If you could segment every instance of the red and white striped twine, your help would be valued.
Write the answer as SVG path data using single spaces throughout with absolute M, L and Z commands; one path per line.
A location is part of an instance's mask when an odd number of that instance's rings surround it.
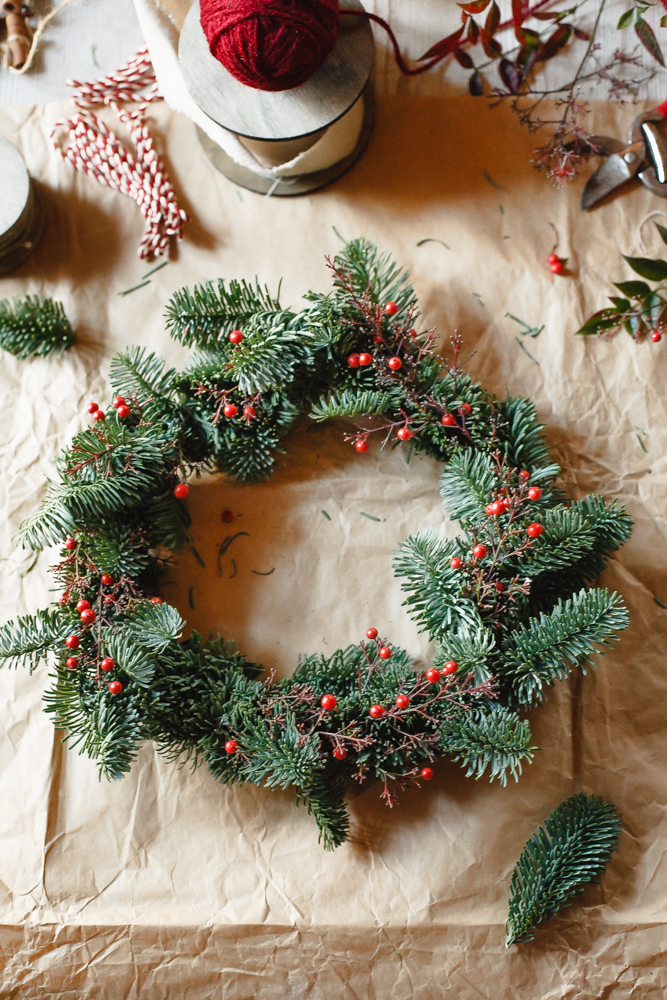
M 183 225 L 189 218 L 178 206 L 172 186 L 162 160 L 155 150 L 152 137 L 144 118 L 145 110 L 150 103 L 161 98 L 148 51 L 145 47 L 115 73 L 91 82 L 67 81 L 67 85 L 77 89 L 71 103 L 81 112 L 76 117 L 55 123 L 51 134 L 54 147 L 66 162 L 100 182 L 125 194 L 137 202 L 146 221 L 146 230 L 139 249 L 140 258 L 155 258 L 167 250 L 170 237 L 182 238 Z M 120 122 L 126 125 L 136 150 L 135 155 L 126 151 L 115 134 L 88 109 L 104 105 L 112 108 Z M 68 142 L 63 149 L 54 137 L 57 130 L 63 127 L 67 129 Z M 136 111 L 129 112 L 120 106 L 124 102 L 139 102 Z

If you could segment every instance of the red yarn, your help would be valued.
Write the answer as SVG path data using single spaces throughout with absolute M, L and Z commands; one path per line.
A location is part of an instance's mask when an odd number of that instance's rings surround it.
M 247 86 L 266 91 L 281 91 L 294 88 L 307 81 L 323 63 L 336 44 L 340 23 L 338 0 L 201 0 L 201 22 L 211 52 L 234 77 Z

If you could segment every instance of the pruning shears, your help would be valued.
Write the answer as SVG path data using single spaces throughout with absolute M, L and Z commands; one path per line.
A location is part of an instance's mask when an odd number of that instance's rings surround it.
M 607 158 L 589 179 L 582 194 L 581 207 L 585 210 L 592 208 L 614 191 L 636 177 L 652 192 L 662 197 L 667 197 L 667 100 L 659 107 L 636 116 L 629 129 L 627 144 L 607 136 L 592 136 L 589 140 L 590 150 Z

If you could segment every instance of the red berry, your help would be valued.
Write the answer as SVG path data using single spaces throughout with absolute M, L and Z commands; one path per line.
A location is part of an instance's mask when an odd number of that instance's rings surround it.
M 98 411 L 99 408 L 97 403 L 95 402 L 90 402 L 87 407 L 87 409 L 88 413 L 93 414 Z
M 393 371 L 399 370 L 402 366 L 402 362 L 400 358 L 396 356 L 389 358 L 388 367 Z
M 238 748 L 237 740 L 230 740 L 225 743 L 225 749 L 226 753 L 232 755 L 236 753 Z
M 562 168 L 558 168 L 555 172 L 558 177 L 564 177 L 568 176 L 569 172 L 567 168 L 565 167 L 560 167 Z
M 553 274 L 559 275 L 563 273 L 564 269 L 564 264 L 559 260 L 550 265 L 550 269 Z
M 417 337 L 417 333 L 416 329 L 412 329 L 408 331 L 409 335 L 413 340 Z
M 243 415 L 247 418 L 256 418 L 256 411 L 254 407 L 250 405 L 246 405 L 243 409 Z
M 79 612 L 83 612 L 91 607 L 90 602 L 84 599 L 77 601 L 76 610 Z
M 115 603 L 115 598 L 111 595 L 106 595 L 104 598 L 104 603 L 109 604 L 109 605 Z
M 536 486 L 534 486 L 528 489 L 528 496 L 530 500 L 536 501 L 540 499 L 542 495 L 542 489 Z
M 97 617 L 95 612 L 91 609 L 86 609 L 81 612 L 80 617 L 82 622 L 87 625 L 93 624 Z
M 397 436 L 400 440 L 407 441 L 412 437 L 412 433 L 410 429 L 406 427 L 402 427 L 397 432 Z
M 373 359 L 372 355 L 368 353 L 360 353 L 359 356 L 359 362 L 360 366 L 367 366 L 371 364 Z
M 431 683 L 438 683 L 441 679 L 441 674 L 439 670 L 433 667 L 426 670 L 426 676 L 427 680 Z
M 445 426 L 457 426 L 457 421 L 455 416 L 451 413 L 444 413 L 441 419 L 441 423 Z
M 354 353 L 348 357 L 347 362 L 349 367 L 357 369 L 360 365 L 360 354 Z
M 232 523 L 234 519 L 234 512 L 228 509 L 224 509 L 221 515 L 221 520 L 225 523 Z
M 347 756 L 347 750 L 341 746 L 336 746 L 332 752 L 333 757 L 338 760 L 344 760 Z
M 528 535 L 532 538 L 537 538 L 542 534 L 544 530 L 543 525 L 537 522 L 533 522 L 528 526 L 526 530 Z
M 509 497 L 505 497 L 501 502 L 504 509 L 505 510 L 509 509 L 511 506 L 511 500 Z
M 395 702 L 396 706 L 400 709 L 405 709 L 409 707 L 410 703 L 410 698 L 406 695 L 400 694 L 396 697 Z
M 331 694 L 326 694 L 322 696 L 320 703 L 322 707 L 326 711 L 331 711 L 335 709 L 337 705 L 337 700 L 335 696 Z
M 462 564 L 462 560 L 458 557 L 452 557 L 450 561 L 450 565 L 452 569 L 459 569 Z
M 78 667 L 79 663 L 78 659 L 75 657 L 69 657 L 66 661 L 66 666 L 70 669 L 75 669 Z
M 130 415 L 131 411 L 129 406 L 125 405 L 120 405 L 122 406 L 117 407 L 117 414 L 120 419 L 125 419 Z
M 187 497 L 189 493 L 189 486 L 184 483 L 178 483 L 175 487 L 173 492 L 176 497 L 180 499 Z
M 370 707 L 369 712 L 370 716 L 374 719 L 378 719 L 382 718 L 385 713 L 385 709 L 381 705 L 375 704 Z
M 498 581 L 495 585 L 495 590 L 499 593 L 501 593 L 505 591 L 505 585 L 502 581 Z
M 113 577 L 109 574 L 106 573 L 101 575 L 101 583 L 105 586 L 111 586 L 115 583 Z
M 396 303 L 390 300 L 385 306 L 385 310 L 384 310 L 387 315 L 391 316 L 395 315 L 398 311 L 398 307 Z
M 434 774 L 433 770 L 429 767 L 424 767 L 420 773 L 423 780 L 427 781 L 432 779 Z
M 464 402 L 459 409 L 459 413 L 465 415 L 469 415 L 472 409 L 470 403 Z
M 378 632 L 379 631 L 375 628 L 370 627 L 366 632 L 367 639 L 373 640 L 377 638 Z
M 548 257 L 547 260 L 550 265 L 559 261 L 559 257 L 555 253 L 551 252 Z
M 233 344 L 239 344 L 243 341 L 244 337 L 243 333 L 239 330 L 232 330 L 229 335 L 229 341 Z
M 487 547 L 481 543 L 476 545 L 473 549 L 473 556 L 477 559 L 481 559 L 485 557 L 487 553 Z
M 661 339 L 661 334 L 659 331 L 655 330 L 651 333 L 651 340 L 654 342 L 659 342 Z
M 377 334 L 373 335 L 373 342 L 379 344 L 384 342 L 381 334 Z
M 449 660 L 451 661 L 446 662 L 442 670 L 443 675 L 448 676 L 456 672 L 458 668 L 458 664 L 453 660 Z
M 111 694 L 116 695 L 122 693 L 123 689 L 123 684 L 119 681 L 115 680 L 110 683 L 108 689 Z
M 65 541 L 64 546 L 67 550 L 72 551 L 77 548 L 77 543 L 75 539 L 69 536 Z
M 115 661 L 109 657 L 104 657 L 100 663 L 100 669 L 106 672 L 113 670 L 115 666 Z
M 70 649 L 76 649 L 79 647 L 80 643 L 79 637 L 75 635 L 67 637 L 65 641 L 65 645 Z
M 153 597 L 149 600 L 151 600 L 151 604 L 156 605 L 162 604 L 164 600 L 160 597 Z
M 116 409 L 121 406 L 126 405 L 126 401 L 124 397 L 118 395 L 112 400 L 112 404 Z
M 524 482 L 530 479 L 530 472 L 526 470 L 522 470 L 518 472 L 518 479 Z
M 368 451 L 369 445 L 368 440 L 364 438 L 360 438 L 355 441 L 355 447 L 358 452 L 361 453 Z
M 224 416 L 228 418 L 234 418 L 238 413 L 238 407 L 234 404 L 227 404 L 223 410 Z
M 379 655 L 382 659 L 387 660 L 391 658 L 392 652 L 390 648 L 386 646 L 382 646 L 379 651 Z
M 98 409 L 98 410 L 94 412 L 92 416 L 94 421 L 98 422 L 106 419 L 106 415 L 103 411 Z

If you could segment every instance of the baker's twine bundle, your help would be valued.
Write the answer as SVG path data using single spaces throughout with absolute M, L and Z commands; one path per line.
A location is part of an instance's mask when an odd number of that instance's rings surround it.
M 399 69 L 406 75 L 417 75 L 426 71 L 444 58 L 447 52 L 427 53 L 421 66 L 409 68 L 405 62 L 392 29 L 385 20 L 362 9 L 339 9 L 338 0 L 200 0 L 201 23 L 212 54 L 234 77 L 247 86 L 267 91 L 281 91 L 294 88 L 306 82 L 322 64 L 334 48 L 339 35 L 341 15 L 361 17 L 377 23 L 388 33 Z
M 162 160 L 155 150 L 152 136 L 145 122 L 145 110 L 150 103 L 161 99 L 148 50 L 144 47 L 125 65 L 114 73 L 91 82 L 67 81 L 67 85 L 77 90 L 71 101 L 80 113 L 73 118 L 56 122 L 51 134 L 54 147 L 66 162 L 100 182 L 128 196 L 137 202 L 146 222 L 146 230 L 139 249 L 139 256 L 144 259 L 151 259 L 165 253 L 171 237 L 182 238 L 183 225 L 189 217 L 178 207 L 172 185 Z M 115 112 L 119 121 L 127 127 L 136 151 L 134 155 L 125 149 L 115 134 L 90 109 L 107 105 Z M 67 143 L 62 147 L 55 134 L 64 127 L 67 131 Z M 124 109 L 121 103 L 140 102 L 132 113 Z

